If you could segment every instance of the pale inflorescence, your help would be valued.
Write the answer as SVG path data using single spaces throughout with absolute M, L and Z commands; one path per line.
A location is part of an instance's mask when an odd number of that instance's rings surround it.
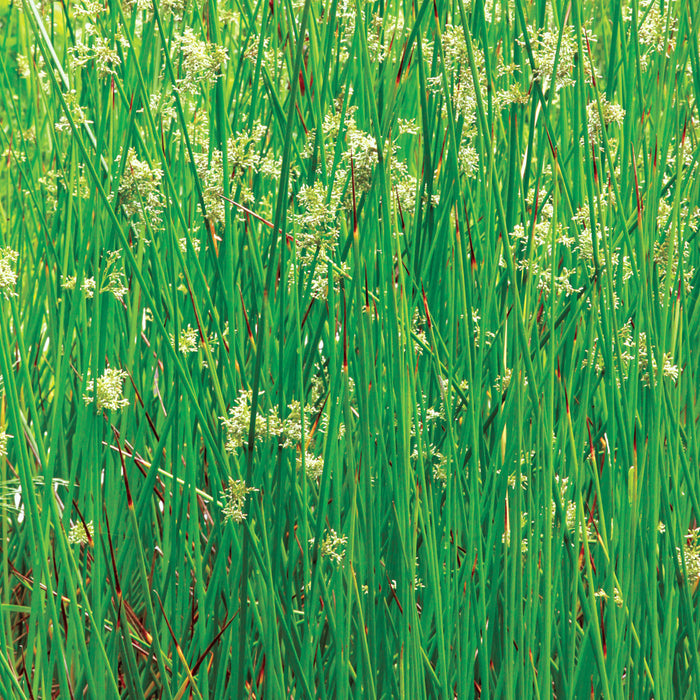
M 302 409 L 299 401 L 294 400 L 288 405 L 289 412 L 283 423 L 283 436 L 292 443 L 296 444 L 302 441 Z
M 337 240 L 337 230 L 333 227 L 339 204 L 338 188 L 336 186 L 329 198 L 329 188 L 318 180 L 313 186 L 303 184 L 296 196 L 297 205 L 301 211 L 293 216 L 298 228 L 296 239 L 297 254 L 301 263 L 309 263 L 318 252 L 328 255 L 332 253 L 335 248 Z
M 228 486 L 225 492 L 226 502 L 221 511 L 225 522 L 231 521 L 239 525 L 246 517 L 244 510 L 248 493 L 254 492 L 259 490 L 255 488 L 246 486 L 245 480 L 235 480 L 230 478 Z
M 105 409 L 118 411 L 129 404 L 129 400 L 122 396 L 123 388 L 123 382 L 129 375 L 123 370 L 112 368 L 106 368 L 101 376 L 97 378 L 96 383 L 92 378 L 87 382 L 86 393 L 83 398 L 86 404 L 95 402 L 97 412 Z
M 8 455 L 7 450 L 8 439 L 12 437 L 12 436 L 8 434 L 5 430 L 0 430 L 0 460 Z
M 524 536 L 530 526 L 530 520 L 527 512 L 520 513 L 520 534 L 521 532 L 520 549 L 521 553 L 524 554 L 528 552 L 529 542 L 528 538 Z M 506 527 L 501 539 L 502 542 L 508 549 L 511 545 L 511 532 L 514 528 L 509 519 L 506 523 Z
M 94 277 L 89 277 L 84 279 L 83 283 L 81 284 L 81 288 L 85 294 L 86 298 L 93 298 L 96 287 L 96 282 Z
M 63 95 L 71 118 L 73 120 L 73 124 L 77 127 L 84 125 L 92 124 L 92 121 L 88 119 L 83 108 L 79 103 L 79 99 L 75 90 L 71 90 Z M 58 121 L 54 126 L 57 132 L 62 133 L 71 133 L 72 128 L 70 120 L 66 114 L 62 114 Z
M 624 10 L 624 18 L 628 25 L 631 36 L 633 23 L 637 26 L 637 38 L 640 45 L 639 57 L 641 69 L 644 70 L 648 67 L 651 51 L 666 55 L 672 51 L 676 43 L 678 18 L 671 15 L 672 3 L 668 2 L 662 4 L 655 0 L 641 0 L 637 5 L 637 14 L 635 24 L 633 15 L 634 3 Z
M 187 328 L 181 330 L 178 339 L 178 343 L 179 351 L 183 354 L 194 353 L 198 351 L 200 335 L 198 330 L 193 328 L 188 324 Z M 171 342 L 174 348 L 175 344 L 174 337 L 171 336 Z
M 614 602 L 618 607 L 622 607 L 624 605 L 624 601 L 621 595 L 619 588 L 616 585 L 613 590 L 613 598 Z M 602 588 L 601 588 L 593 594 L 598 598 L 602 598 L 607 600 L 609 597 L 608 593 Z
M 334 529 L 330 529 L 322 542 L 321 551 L 322 556 L 328 557 L 333 563 L 337 565 L 341 564 L 344 558 L 345 554 L 344 548 L 347 542 L 347 535 L 339 536 Z
M 654 243 L 653 257 L 658 269 L 660 282 L 664 283 L 667 281 L 671 284 L 681 284 L 688 296 L 693 289 L 691 282 L 695 275 L 695 269 L 690 263 L 691 246 L 687 240 L 681 240 L 678 235 L 672 231 L 666 231 L 662 238 L 658 238 Z M 672 214 L 670 205 L 663 199 L 659 201 L 659 210 L 657 216 L 657 223 L 659 230 L 663 230 Z M 679 266 L 681 266 L 682 274 L 680 274 Z
M 700 547 L 697 541 L 697 531 L 693 531 L 685 543 L 682 554 L 680 547 L 676 547 L 678 563 L 682 568 L 683 558 L 685 561 L 685 568 L 687 579 L 690 585 L 693 586 L 700 580 Z
M 598 102 L 594 100 L 588 104 L 586 109 L 588 126 L 588 131 L 589 139 L 593 142 L 602 143 L 602 126 L 608 127 L 609 125 L 614 124 L 620 126 L 624 123 L 625 109 L 619 105 L 609 102 L 605 96 L 600 96 L 600 114 L 598 108 Z M 603 121 L 601 125 L 601 113 Z
M 84 19 L 90 21 L 99 16 L 105 9 L 104 4 L 98 0 L 83 0 L 72 4 L 72 9 L 74 20 Z
M 303 458 L 303 462 L 305 466 L 305 475 L 312 480 L 317 480 L 322 477 L 325 462 L 322 455 L 317 456 L 309 451 L 305 451 Z M 302 467 L 302 455 L 300 451 L 297 456 L 297 466 L 301 471 Z
M 223 224 L 225 219 L 225 209 L 223 197 L 224 192 L 223 185 L 223 156 L 221 150 L 213 149 L 210 155 L 203 153 L 193 153 L 194 164 L 200 183 L 205 210 L 208 221 L 216 225 Z
M 528 26 L 527 31 L 530 38 L 535 68 L 533 77 L 542 82 L 544 90 L 549 86 L 554 72 L 554 91 L 573 85 L 575 81 L 573 76 L 577 49 L 577 44 L 573 26 L 565 25 L 561 32 L 561 43 L 559 29 L 549 30 L 539 30 L 532 26 Z
M 189 26 L 184 29 L 182 34 L 173 41 L 173 60 L 175 69 L 180 71 L 177 86 L 180 91 L 192 93 L 200 85 L 207 86 L 214 82 L 221 67 L 228 59 L 228 50 L 221 46 L 209 43 L 197 37 L 193 29 Z
M 109 292 L 119 301 L 123 300 L 128 292 L 123 272 L 120 265 L 121 255 L 121 250 L 117 250 L 107 251 L 106 256 L 107 256 L 103 278 L 103 283 L 100 292 Z
M 185 236 L 179 238 L 178 242 L 178 246 L 183 255 L 187 254 L 188 244 L 188 238 Z M 195 255 L 199 255 L 201 246 L 199 239 L 195 238 L 193 234 L 191 234 L 190 239 Z
M 163 19 L 172 17 L 178 21 L 182 19 L 186 6 L 186 0 L 159 0 L 158 5 L 158 11 Z M 149 18 L 153 15 L 154 0 L 126 0 L 124 5 L 133 12 L 145 12 Z
M 261 142 L 267 130 L 266 125 L 258 124 L 250 131 L 238 131 L 227 140 L 227 155 L 229 170 L 233 176 L 240 176 L 251 171 L 256 172 L 261 164 L 260 147 Z
M 325 536 L 321 544 L 320 550 L 321 556 L 329 559 L 333 564 L 338 565 L 342 564 L 345 554 L 344 548 L 347 543 L 347 535 L 339 536 L 334 529 L 330 528 Z M 308 541 L 312 546 L 316 539 L 312 538 Z
M 287 444 L 294 447 L 302 442 L 302 411 L 300 402 L 294 400 L 288 406 L 288 415 L 284 420 L 280 420 L 274 411 L 265 414 L 259 404 L 256 415 L 255 426 L 255 442 L 274 437 Z M 247 443 L 250 423 L 252 391 L 241 390 L 234 406 L 230 408 L 228 417 L 221 417 L 222 424 L 226 431 L 226 450 L 231 452 Z
M 546 190 L 540 190 L 533 198 L 533 207 L 538 214 L 535 223 L 528 221 L 515 225 L 511 235 L 517 250 L 516 269 L 529 273 L 529 278 L 535 281 L 538 290 L 546 297 L 552 289 L 555 297 L 568 296 L 581 290 L 572 283 L 577 272 L 557 262 L 554 277 L 552 269 L 553 243 L 556 250 L 555 261 L 561 260 L 560 248 L 572 248 L 575 239 L 570 235 L 568 227 L 560 221 L 553 222 L 554 209 L 550 198 L 548 199 Z M 501 254 L 500 265 L 505 267 L 505 260 Z M 531 251 L 529 255 L 521 254 L 529 250 Z
M 95 36 L 91 45 L 87 45 L 79 41 L 69 50 L 71 55 L 71 67 L 74 68 L 84 67 L 94 60 L 97 73 L 100 78 L 104 78 L 110 76 L 115 76 L 117 73 L 116 69 L 121 64 L 121 60 L 117 50 L 113 45 L 111 41 L 101 36 Z
M 81 521 L 75 523 L 72 525 L 68 534 L 68 540 L 69 544 L 73 544 L 84 545 L 88 544 L 94 540 L 94 525 L 93 521 L 90 521 L 85 524 Z
M 650 386 L 654 376 L 666 377 L 674 381 L 678 379 L 679 369 L 674 360 L 672 353 L 668 352 L 663 353 L 662 358 L 660 375 L 657 375 L 657 363 L 653 348 L 650 348 L 646 332 L 640 330 L 636 339 L 633 335 L 631 322 L 628 322 L 620 328 L 620 343 L 622 347 L 620 355 L 623 362 L 623 369 L 626 375 L 630 366 L 637 364 L 641 380 L 645 386 Z
M 226 431 L 225 449 L 229 452 L 233 452 L 247 443 L 250 426 L 252 391 L 248 390 L 241 390 L 234 406 L 230 408 L 228 417 L 221 417 L 222 424 Z M 260 441 L 266 437 L 279 436 L 283 429 L 282 423 L 276 415 L 272 414 L 265 416 L 258 407 L 255 420 L 255 442 Z
M 108 252 L 103 279 L 103 283 L 99 291 L 111 293 L 117 300 L 122 301 L 129 291 L 125 279 L 123 271 L 118 267 L 118 263 L 121 257 L 121 252 L 118 250 Z M 81 284 L 81 289 L 87 298 L 93 298 L 97 287 L 97 282 L 94 277 L 86 277 Z M 61 288 L 67 290 L 74 290 L 77 282 L 77 277 L 74 275 L 62 275 Z
M 41 185 L 44 191 L 44 203 L 47 219 L 50 219 L 57 209 L 58 182 L 62 176 L 57 170 L 47 170 L 46 174 L 38 178 L 37 182 Z
M 6 300 L 17 295 L 15 288 L 17 280 L 17 274 L 13 268 L 19 256 L 17 252 L 8 247 L 0 248 L 0 292 Z
M 129 218 L 138 215 L 139 219 L 144 222 L 148 221 L 152 227 L 157 227 L 160 222 L 160 217 L 163 207 L 163 197 L 160 189 L 160 185 L 163 174 L 162 169 L 138 158 L 134 147 L 130 147 L 127 153 L 122 178 L 119 184 L 119 201 L 125 214 Z M 120 160 L 122 156 L 118 155 L 116 160 Z

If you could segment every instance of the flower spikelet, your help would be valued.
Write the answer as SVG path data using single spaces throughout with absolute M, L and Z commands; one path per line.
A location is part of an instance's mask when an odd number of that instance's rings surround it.
M 320 479 L 323 473 L 324 465 L 324 460 L 323 455 L 316 456 L 311 452 L 306 451 L 304 455 L 305 472 L 306 476 L 312 480 L 316 480 Z M 301 471 L 302 465 L 302 457 L 301 452 L 297 456 L 297 466 Z
M 13 436 L 7 434 L 5 430 L 0 430 L 0 459 L 1 459 L 7 456 L 7 447 L 8 439 Z
M 103 78 L 117 74 L 116 68 L 121 64 L 121 60 L 116 49 L 109 40 L 104 37 L 96 36 L 93 45 L 89 46 L 80 41 L 73 47 L 69 49 L 71 56 L 71 65 L 73 69 L 85 66 L 94 59 L 98 77 Z
M 600 102 L 603 124 L 606 127 L 613 123 L 619 126 L 623 124 L 625 114 L 625 110 L 619 105 L 609 102 L 604 96 L 600 96 Z M 596 142 L 601 140 L 602 129 L 600 115 L 598 109 L 598 105 L 595 100 L 588 104 L 586 109 L 587 115 L 589 139 Z
M 527 26 L 527 32 L 530 37 L 531 41 L 535 66 L 533 77 L 548 86 L 556 65 L 555 83 L 554 87 L 556 91 L 574 84 L 574 69 L 577 46 L 573 28 L 567 24 L 561 31 L 561 43 L 558 29 L 548 31 L 544 30 L 538 30 L 531 26 Z M 524 45 L 524 39 L 519 41 Z
M 96 282 L 94 277 L 89 277 L 84 279 L 83 283 L 81 285 L 81 289 L 84 291 L 86 298 L 93 298 L 96 287 Z
M 208 220 L 215 225 L 224 223 L 225 217 L 225 210 L 223 196 L 224 192 L 223 185 L 223 156 L 221 150 L 213 149 L 210 157 L 205 153 L 193 153 L 194 163 L 202 190 L 202 196 Z
M 302 424 L 301 420 L 302 416 L 301 405 L 296 399 L 289 404 L 289 413 L 284 422 L 284 435 L 291 443 L 296 444 L 302 441 Z
M 339 536 L 335 530 L 331 529 L 325 536 L 321 546 L 321 555 L 330 559 L 333 564 L 340 565 L 344 559 L 345 553 L 344 548 L 347 542 L 347 535 Z
M 189 92 L 200 83 L 206 85 L 214 82 L 221 67 L 228 59 L 227 49 L 221 46 L 208 43 L 198 38 L 191 27 L 186 27 L 182 35 L 173 42 L 174 50 L 174 60 L 180 61 L 180 78 L 178 82 L 178 88 Z
M 163 206 L 163 197 L 160 189 L 160 185 L 163 173 L 159 166 L 151 166 L 146 161 L 142 161 L 137 158 L 135 149 L 131 146 L 127 153 L 125 165 L 118 191 L 121 205 L 126 216 L 130 218 L 137 214 L 141 220 L 149 220 L 152 227 L 157 227 L 160 223 L 160 216 Z
M 226 431 L 226 437 L 225 448 L 227 452 L 232 453 L 238 448 L 247 443 L 250 424 L 252 391 L 248 390 L 241 390 L 235 405 L 229 409 L 229 417 L 221 417 L 222 424 Z M 255 421 L 255 441 L 257 442 L 267 437 L 278 436 L 282 433 L 282 422 L 273 414 L 265 416 L 258 410 Z
M 95 381 L 91 379 L 87 382 L 86 393 L 83 398 L 86 404 L 96 402 L 96 409 L 98 412 L 104 409 L 113 410 L 119 410 L 128 405 L 130 401 L 122 396 L 123 386 L 124 379 L 129 375 L 123 370 L 112 368 L 106 368 L 101 377 L 97 377 L 95 389 Z
M 6 300 L 13 296 L 17 296 L 15 289 L 18 274 L 14 271 L 13 267 L 18 258 L 18 253 L 10 248 L 0 248 L 0 291 Z
M 179 335 L 178 340 L 179 351 L 184 354 L 193 353 L 198 351 L 199 336 L 199 332 L 197 329 L 193 329 L 189 323 L 187 329 L 182 329 Z M 174 339 L 171 335 L 171 341 L 174 347 Z
M 321 544 L 320 551 L 321 556 L 330 559 L 333 564 L 338 565 L 342 564 L 345 554 L 344 548 L 347 542 L 347 535 L 339 536 L 334 529 L 331 528 L 324 538 Z M 313 545 L 316 538 L 311 538 L 308 543 Z
M 677 555 L 679 566 L 682 566 L 683 556 L 685 559 L 686 575 L 690 585 L 695 586 L 700 578 L 700 547 L 695 539 L 697 534 L 694 532 L 690 542 L 686 541 L 684 547 L 683 555 L 681 555 L 681 550 L 677 546 Z
M 246 514 L 244 510 L 247 494 L 259 490 L 255 488 L 246 486 L 245 480 L 234 480 L 230 478 L 228 487 L 225 493 L 226 499 L 226 503 L 222 509 L 222 513 L 224 517 L 224 521 L 232 521 L 239 524 L 246 518 Z
M 79 522 L 72 525 L 68 534 L 68 540 L 69 544 L 85 545 L 94 541 L 94 523 L 91 521 L 87 523 Z
M 108 251 L 107 259 L 101 292 L 111 292 L 117 300 L 121 301 L 128 292 L 123 272 L 119 263 L 121 256 L 121 250 Z

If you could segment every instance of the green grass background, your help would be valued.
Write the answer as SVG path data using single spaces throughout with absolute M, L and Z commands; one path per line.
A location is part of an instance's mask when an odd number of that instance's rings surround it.
M 692 698 L 700 694 L 698 602 L 699 418 L 700 6 L 697 1 L 493 0 L 259 0 L 124 2 L 4 0 L 0 8 L 0 535 L 0 698 Z

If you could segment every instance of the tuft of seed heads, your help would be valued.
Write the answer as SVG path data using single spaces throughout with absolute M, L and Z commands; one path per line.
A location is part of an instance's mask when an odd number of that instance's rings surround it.
M 123 397 L 123 384 L 128 375 L 124 370 L 113 368 L 106 368 L 101 376 L 96 381 L 91 379 L 87 382 L 86 393 L 83 397 L 86 404 L 95 403 L 97 412 L 99 412 L 105 409 L 115 411 L 120 410 L 129 404 L 129 400 Z

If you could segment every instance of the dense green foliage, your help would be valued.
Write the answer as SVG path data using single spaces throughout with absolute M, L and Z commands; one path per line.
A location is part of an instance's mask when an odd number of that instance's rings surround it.
M 699 538 L 700 237 L 700 7 L 697 0 L 553 0 L 208 0 L 2 1 L 0 18 L 0 698 L 607 698 L 696 698 L 700 685 Z

